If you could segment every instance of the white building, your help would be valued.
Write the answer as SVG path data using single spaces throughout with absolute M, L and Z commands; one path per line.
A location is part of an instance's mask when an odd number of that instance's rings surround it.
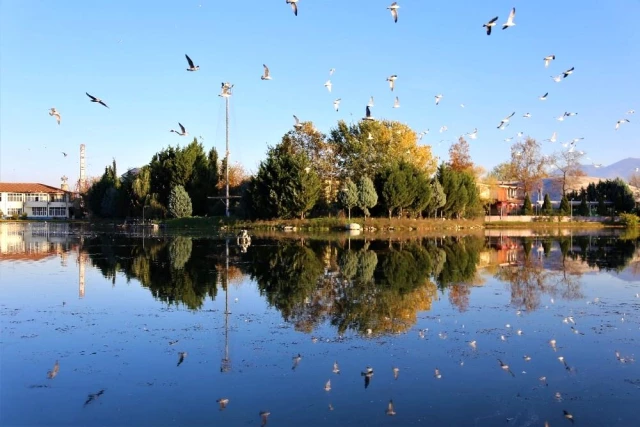
M 40 218 L 44 219 L 53 218 L 71 218 L 73 211 L 72 193 L 65 189 L 58 188 L 38 183 L 0 183 L 0 210 L 5 217 L 9 217 L 15 214 L 19 215 L 26 214 L 30 218 Z

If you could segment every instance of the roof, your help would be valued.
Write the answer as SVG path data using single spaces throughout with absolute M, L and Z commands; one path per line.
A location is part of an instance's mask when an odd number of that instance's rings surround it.
M 0 183 L 0 192 L 15 193 L 65 193 L 65 191 L 59 188 L 50 186 L 44 184 L 38 183 Z

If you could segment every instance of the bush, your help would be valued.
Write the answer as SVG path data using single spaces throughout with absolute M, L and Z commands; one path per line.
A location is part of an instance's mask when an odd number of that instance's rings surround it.
M 621 213 L 620 216 L 620 223 L 624 225 L 627 228 L 637 228 L 640 222 L 640 218 L 636 215 L 631 213 Z
M 569 201 L 566 196 L 563 196 L 560 203 L 559 209 L 559 213 L 566 216 L 566 215 L 570 214 L 571 210 L 570 206 Z
M 11 215 L 10 218 L 12 220 L 17 220 L 19 219 L 19 215 L 16 213 L 15 213 Z
M 524 214 L 525 215 L 532 215 L 533 213 L 532 204 L 529 196 L 528 193 L 525 197 L 523 206 Z
M 26 213 L 27 212 L 23 213 L 20 215 L 20 219 L 22 220 L 26 220 L 28 217 Z
M 171 189 L 168 202 L 168 210 L 170 215 L 176 218 L 190 217 L 192 213 L 192 203 L 190 197 L 183 186 L 177 185 Z

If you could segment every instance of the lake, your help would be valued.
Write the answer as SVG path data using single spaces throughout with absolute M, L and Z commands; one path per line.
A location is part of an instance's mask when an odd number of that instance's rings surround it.
M 4 223 L 0 225 L 0 426 L 143 426 L 253 425 L 290 426 L 355 425 L 516 426 L 570 425 L 587 426 L 637 426 L 637 406 L 640 401 L 640 304 L 640 239 L 611 230 L 599 233 L 568 231 L 548 236 L 526 231 L 491 230 L 479 235 L 432 236 L 401 239 L 392 234 L 311 236 L 253 236 L 249 245 L 223 236 L 191 236 L 103 231 L 68 224 Z

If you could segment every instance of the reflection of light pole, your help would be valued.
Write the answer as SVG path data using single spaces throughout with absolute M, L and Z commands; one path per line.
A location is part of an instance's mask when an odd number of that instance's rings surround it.
M 226 238 L 225 247 L 225 256 L 226 260 L 225 265 L 225 276 L 223 284 L 225 291 L 225 354 L 222 360 L 220 371 L 223 372 L 229 372 L 231 369 L 231 362 L 229 357 L 228 334 L 228 316 L 230 313 L 228 307 L 228 288 L 229 282 L 228 278 L 229 274 L 229 240 L 230 239 Z
M 573 199 L 574 201 L 573 197 L 570 200 L 570 222 L 572 222 L 572 213 Z

